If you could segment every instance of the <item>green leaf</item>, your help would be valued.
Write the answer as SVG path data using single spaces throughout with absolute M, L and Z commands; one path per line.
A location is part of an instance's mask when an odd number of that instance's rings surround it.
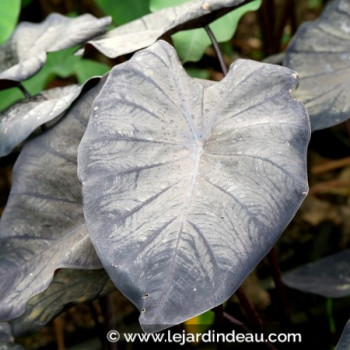
M 21 3 L 21 7 L 23 8 L 31 4 L 32 0 L 22 0 Z
M 197 29 L 184 31 L 174 34 L 172 37 L 174 45 L 183 63 L 190 61 L 199 61 L 207 48 L 211 43 L 204 29 Z M 218 42 L 226 42 L 232 38 L 237 28 L 239 21 L 243 15 L 250 11 L 257 10 L 261 5 L 262 0 L 255 0 L 223 16 L 209 25 L 214 34 Z M 179 5 L 189 0 L 151 0 L 150 5 L 151 11 L 156 11 L 166 7 Z
M 166 8 L 170 7 L 177 6 L 184 3 L 190 1 L 188 0 L 150 0 L 150 8 L 151 12 L 153 12 Z
M 87 59 L 84 59 L 79 61 L 75 63 L 74 68 L 75 74 L 77 77 L 79 84 L 82 84 L 90 78 L 95 75 L 97 76 L 101 76 L 108 72 L 110 68 L 106 65 L 102 63 Z
M 22 83 L 23 85 L 30 95 L 35 95 L 46 89 L 48 83 L 56 77 L 66 78 L 70 76 L 76 76 L 78 83 L 82 85 L 85 81 L 94 76 L 100 76 L 106 73 L 110 69 L 107 65 L 77 56 L 74 56 L 74 52 L 78 49 L 75 47 L 56 52 L 48 53 L 47 61 L 42 70 L 41 70 L 34 76 Z M 0 91 L 0 111 L 5 109 L 14 103 L 24 98 L 23 93 L 17 88 L 5 89 L 7 90 Z
M 149 13 L 149 0 L 113 0 L 115 1 L 107 0 L 95 0 L 97 4 L 106 15 L 112 16 L 114 23 L 120 25 L 128 22 L 143 16 Z
M 210 27 L 219 42 L 224 42 L 230 40 L 233 36 L 237 28 L 239 21 L 242 17 L 244 15 L 248 12 L 257 10 L 261 6 L 262 0 L 255 0 L 225 15 L 219 19 L 210 24 Z
M 34 76 L 23 83 L 23 84 L 30 94 L 34 95 L 45 89 L 48 83 L 57 76 L 62 78 L 66 78 L 70 76 L 76 76 L 79 83 L 81 84 L 91 77 L 98 75 L 102 75 L 109 70 L 108 66 L 104 64 L 85 59 L 79 56 L 74 56 L 74 52 L 78 49 L 74 47 L 68 49 L 50 53 L 48 55 L 47 61 L 43 69 Z
M 21 4 L 21 0 L 0 0 L 0 14 L 1 12 L 0 21 L 0 44 L 6 41 L 11 34 L 15 27 L 17 23 L 18 17 L 20 12 Z
M 319 9 L 322 5 L 322 0 L 308 0 L 307 5 L 308 3 L 308 8 L 311 9 Z
M 182 62 L 188 62 L 190 61 L 195 62 L 200 60 L 204 53 L 206 49 L 211 43 L 209 38 L 207 34 L 204 29 L 200 28 L 198 29 L 188 30 L 177 33 L 172 36 L 173 42 L 176 49 Z
M 190 333 L 202 333 L 208 330 L 210 326 L 212 326 L 214 322 L 215 319 L 215 315 L 213 311 L 209 310 L 185 322 L 185 329 Z
M 188 75 L 194 78 L 205 79 L 209 79 L 210 75 L 208 71 L 209 70 L 204 69 L 189 67 L 191 68 L 186 68 L 186 71 Z
M 4 110 L 16 102 L 21 101 L 19 100 L 24 99 L 24 96 L 20 89 L 14 87 L 5 90 L 1 90 L 0 93 L 0 111 Z

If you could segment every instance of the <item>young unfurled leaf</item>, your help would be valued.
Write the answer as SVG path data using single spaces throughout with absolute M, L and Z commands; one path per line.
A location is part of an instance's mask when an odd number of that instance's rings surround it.
M 131 60 L 114 68 L 94 104 L 93 111 L 87 130 L 79 147 L 78 172 L 83 185 L 85 218 L 91 237 L 101 261 L 117 287 L 142 311 L 140 321 L 144 330 L 153 332 L 181 322 L 220 304 L 230 297 L 246 277 L 271 248 L 295 213 L 308 191 L 306 172 L 306 150 L 310 135 L 308 116 L 302 104 L 291 98 L 290 94 L 296 83 L 296 73 L 286 68 L 240 59 L 232 65 L 228 74 L 221 82 L 209 85 L 188 76 L 181 65 L 173 48 L 162 40 L 149 48 L 134 55 Z
M 159 38 L 168 36 L 180 30 L 201 27 L 232 10 L 240 6 L 245 0 L 194 0 L 175 7 L 167 8 L 152 14 L 147 15 L 141 18 L 114 29 L 98 39 L 87 42 L 89 47 L 93 47 L 108 57 L 113 58 L 136 51 L 151 45 Z
M 327 257 L 313 263 L 310 263 L 300 267 L 284 275 L 283 279 L 287 286 L 306 292 L 319 294 L 329 298 L 342 297 L 350 295 L 350 272 L 349 268 L 350 260 L 350 250 L 346 250 Z
M 323 129 L 341 123 L 350 117 L 350 92 L 349 88 L 350 78 L 350 2 L 346 0 L 335 0 L 328 5 L 319 19 L 313 22 L 306 23 L 301 26 L 286 53 L 285 65 L 297 71 L 300 77 L 300 84 L 295 94 L 306 106 L 310 116 L 312 130 Z
M 0 47 L 0 89 L 8 88 L 15 85 L 19 82 L 28 78 L 37 72 L 44 64 L 46 60 L 46 53 L 60 50 L 74 46 L 105 32 L 111 21 L 111 17 L 106 17 L 99 19 L 87 14 L 74 18 L 70 18 L 55 13 L 50 15 L 40 24 L 25 22 L 20 23 L 11 38 Z
M 13 184 L 8 202 L 0 221 L 0 320 L 10 320 L 21 315 L 24 311 L 27 301 L 37 294 L 45 290 L 51 280 L 56 269 L 62 267 L 89 269 L 102 267 L 96 255 L 87 231 L 83 213 L 81 187 L 77 177 L 77 148 L 85 130 L 90 114 L 91 105 L 103 84 L 102 79 L 99 84 L 81 96 L 77 100 L 62 119 L 54 126 L 41 135 L 28 142 L 24 147 L 15 165 L 13 175 Z

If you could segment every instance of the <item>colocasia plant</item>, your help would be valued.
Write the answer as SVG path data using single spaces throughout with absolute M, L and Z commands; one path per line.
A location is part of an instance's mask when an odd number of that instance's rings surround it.
M 203 37 L 204 26 L 216 45 L 214 28 L 220 28 L 220 17 L 235 22 L 232 16 L 250 3 L 257 9 L 262 1 L 236 0 L 191 0 L 177 6 L 159 10 L 107 32 L 111 19 L 83 15 L 72 19 L 54 13 L 41 23 L 20 23 L 11 36 L 0 48 L 0 89 L 19 88 L 27 96 L 0 113 L 0 156 L 5 156 L 14 150 L 21 150 L 13 170 L 12 190 L 0 222 L 0 349 L 20 349 L 10 339 L 40 328 L 70 303 L 92 300 L 117 288 L 139 309 L 141 328 L 147 332 L 157 332 L 185 321 L 223 303 L 235 293 L 248 275 L 273 247 L 295 214 L 308 192 L 306 155 L 311 131 L 326 128 L 342 122 L 350 115 L 348 84 L 350 5 L 348 0 L 337 0 L 330 3 L 319 20 L 301 26 L 287 51 L 284 66 L 239 59 L 232 64 L 224 78 L 218 82 L 191 78 L 181 65 L 191 54 L 180 39 L 184 29 L 199 28 L 197 39 Z M 81 84 L 49 89 L 31 97 L 26 90 L 26 80 L 39 73 L 50 53 L 84 44 L 76 55 L 97 50 L 108 58 L 134 53 L 129 60 L 115 66 L 102 77 L 92 77 Z M 284 279 L 289 286 L 333 297 L 349 294 L 348 278 L 341 280 L 341 271 L 349 259 L 349 252 L 344 252 L 327 260 L 286 275 Z M 345 349 L 350 345 L 348 324 L 336 349 Z M 196 55 L 200 57 L 209 43 L 206 37 Z M 82 66 L 90 61 L 76 57 Z M 182 60 L 175 49 L 169 42 L 174 42 Z

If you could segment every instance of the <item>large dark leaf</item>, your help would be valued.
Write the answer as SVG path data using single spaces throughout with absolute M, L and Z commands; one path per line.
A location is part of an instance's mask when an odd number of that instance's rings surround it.
M 60 122 L 46 132 L 27 143 L 24 147 L 15 165 L 13 175 L 13 184 L 8 202 L 0 222 L 0 320 L 9 320 L 19 316 L 23 312 L 27 301 L 33 296 L 41 292 L 47 287 L 53 276 L 53 272 L 60 267 L 87 268 L 97 268 L 101 267 L 100 263 L 91 244 L 85 224 L 82 205 L 81 186 L 77 177 L 77 147 L 84 133 L 90 114 L 91 105 L 101 86 L 102 82 L 78 99 Z
M 350 20 L 350 2 L 346 0 L 337 0 L 330 3 L 317 21 L 306 23 L 301 26 L 287 51 L 285 65 L 297 71 L 300 76 L 300 85 L 296 92 L 296 96 L 305 104 L 310 116 L 312 130 L 323 129 L 340 123 L 349 118 L 350 114 Z
M 0 157 L 9 154 L 13 148 L 23 141 L 38 127 L 52 120 L 62 114 L 80 94 L 83 86 L 75 85 L 71 85 L 62 88 L 60 87 L 44 91 L 36 96 L 25 99 L 15 104 L 5 111 L 0 113 Z
M 335 350 L 349 350 L 350 346 L 350 319 L 346 324 L 343 331 Z
M 201 313 L 221 303 L 231 296 L 248 274 L 271 248 L 293 216 L 308 191 L 306 175 L 306 149 L 310 134 L 308 117 L 302 104 L 291 98 L 290 93 L 296 83 L 296 75 L 290 69 L 241 59 L 233 64 L 227 77 L 219 83 L 209 86 L 191 78 L 184 71 L 173 48 L 161 40 L 147 50 L 139 52 L 128 62 L 114 68 L 94 104 L 94 113 L 79 148 L 78 171 L 83 184 L 85 218 L 93 241 L 103 265 L 117 286 L 142 312 L 140 320 L 145 331 L 156 331 Z
M 65 305 L 72 303 L 80 303 L 92 300 L 115 290 L 115 287 L 103 269 L 86 271 L 80 270 L 61 269 L 55 275 L 53 280 L 47 289 L 42 293 L 31 299 L 27 305 L 25 313 L 21 316 L 11 322 L 12 333 L 17 337 L 27 335 L 27 334 L 40 329 L 45 325 L 53 318 L 60 313 Z
M 350 296 L 350 250 L 346 250 L 322 259 L 316 262 L 307 264 L 295 270 L 285 274 L 283 278 L 284 282 L 290 287 L 306 292 L 319 294 L 323 296 L 332 298 Z
M 10 326 L 8 323 L 4 322 L 0 324 L 0 350 L 23 350 L 23 347 L 19 345 L 13 343 L 13 339 Z
M 153 13 L 119 27 L 109 32 L 100 38 L 88 42 L 88 47 L 93 47 L 108 57 L 113 58 L 136 51 L 151 45 L 158 39 L 172 34 L 181 30 L 204 26 L 222 15 L 252 0 L 209 0 L 205 1 L 201 0 L 193 0 L 193 1 L 174 7 L 167 8 L 163 10 Z
M 91 15 L 87 14 L 74 18 L 69 18 L 55 13 L 50 15 L 40 24 L 25 22 L 20 23 L 11 37 L 5 44 L 0 47 L 0 89 L 10 87 L 15 85 L 19 82 L 28 78 L 37 72 L 44 64 L 46 60 L 46 52 L 51 52 L 65 49 L 84 42 L 92 38 L 105 32 L 111 21 L 111 17 L 106 17 L 98 19 Z

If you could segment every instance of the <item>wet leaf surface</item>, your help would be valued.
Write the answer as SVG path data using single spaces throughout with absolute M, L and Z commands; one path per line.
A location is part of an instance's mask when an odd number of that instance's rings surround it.
M 83 185 L 85 215 L 90 234 L 102 263 L 116 285 L 141 311 L 140 322 L 144 330 L 153 332 L 181 322 L 222 303 L 230 297 L 246 277 L 271 248 L 293 216 L 307 193 L 306 164 L 306 149 L 310 135 L 308 116 L 302 104 L 291 98 L 290 93 L 296 83 L 296 76 L 290 69 L 240 59 L 231 66 L 229 74 L 219 83 L 207 85 L 189 77 L 183 69 L 173 48 L 161 40 L 148 49 L 135 54 L 131 60 L 114 68 L 94 104 L 92 117 L 79 149 L 78 172 Z

